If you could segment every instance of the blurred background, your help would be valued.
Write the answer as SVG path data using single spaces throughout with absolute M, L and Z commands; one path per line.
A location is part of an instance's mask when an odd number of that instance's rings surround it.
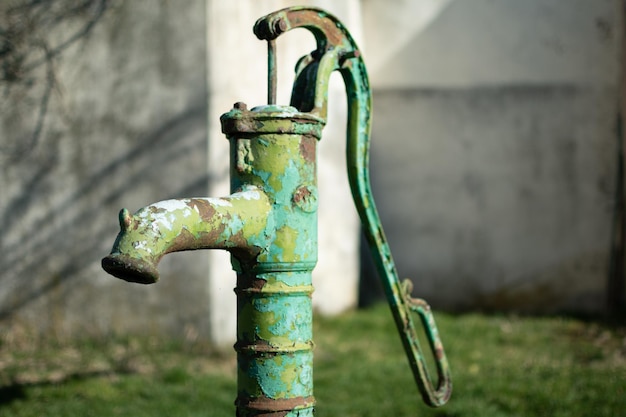
M 119 228 L 116 214 L 123 206 L 133 210 L 166 198 L 228 195 L 227 142 L 220 132 L 219 116 L 240 100 L 252 107 L 266 102 L 266 46 L 251 33 L 256 18 L 294 3 L 322 7 L 339 17 L 360 43 L 370 75 L 374 99 L 371 168 L 375 199 L 401 276 L 412 277 L 416 293 L 438 310 L 625 315 L 622 96 L 624 17 L 622 0 L 457 0 L 239 1 L 5 0 L 0 3 L 0 325 L 3 333 L 26 332 L 57 338 L 141 333 L 230 344 L 235 335 L 234 276 L 226 253 L 201 252 L 167 255 L 161 264 L 161 282 L 147 287 L 120 282 L 102 271 L 99 260 L 109 252 Z M 361 242 L 358 219 L 348 190 L 344 158 L 345 98 L 340 78 L 335 76 L 331 88 L 329 122 L 320 145 L 320 262 L 315 274 L 315 307 L 320 313 L 332 315 L 380 300 L 380 285 Z M 295 61 L 315 47 L 311 34 L 295 30 L 279 38 L 279 103 L 287 104 Z

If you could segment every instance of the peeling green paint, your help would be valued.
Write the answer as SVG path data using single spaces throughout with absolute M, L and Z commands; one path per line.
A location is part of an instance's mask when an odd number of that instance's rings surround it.
M 149 205 L 132 215 L 125 209 L 120 212 L 120 232 L 109 255 L 103 261 L 103 267 L 110 273 L 128 281 L 151 283 L 158 279 L 157 263 L 168 252 L 199 249 L 222 249 L 231 252 L 233 269 L 237 272 L 237 328 L 238 378 L 237 416 L 312 416 L 315 400 L 313 396 L 312 285 L 311 273 L 317 260 L 317 218 L 316 147 L 326 120 L 329 77 L 333 71 L 339 71 L 345 80 L 348 102 L 347 156 L 348 175 L 354 199 L 419 389 L 428 404 L 437 406 L 447 402 L 451 389 L 448 365 L 430 308 L 423 300 L 411 298 L 411 282 L 400 283 L 371 194 L 368 165 L 371 97 L 367 74 L 360 52 L 349 33 L 336 18 L 319 9 L 295 7 L 277 11 L 258 20 L 254 29 L 257 36 L 268 41 L 269 104 L 248 110 L 244 103 L 236 103 L 233 109 L 221 117 L 222 130 L 230 141 L 231 195 L 226 197 L 168 200 Z M 275 39 L 282 33 L 302 26 L 314 33 L 318 48 L 298 62 L 290 107 L 275 105 Z M 415 331 L 414 314 L 418 316 L 424 328 L 437 365 L 438 383 L 434 386 L 427 371 Z

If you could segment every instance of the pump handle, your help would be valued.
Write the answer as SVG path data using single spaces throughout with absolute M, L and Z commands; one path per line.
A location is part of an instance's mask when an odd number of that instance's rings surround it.
M 337 18 L 320 9 L 299 7 L 293 7 L 277 11 L 258 20 L 253 29 L 258 38 L 272 43 L 281 34 L 289 30 L 300 27 L 307 28 L 315 37 L 318 47 L 309 54 L 301 58 L 296 67 L 296 75 L 292 92 L 291 105 L 303 112 L 309 112 L 325 119 L 327 114 L 328 82 L 332 71 L 339 70 L 345 83 L 348 100 L 347 153 L 348 176 L 354 200 L 378 271 L 383 281 L 385 292 L 413 372 L 418 387 L 425 402 L 432 407 L 444 405 L 450 397 L 452 386 L 448 363 L 430 307 L 425 301 L 411 297 L 412 283 L 408 279 L 401 284 L 372 196 L 369 175 L 369 151 L 371 116 L 371 93 L 366 69 L 360 51 L 349 33 Z M 418 339 L 415 323 L 411 313 L 417 314 L 424 329 L 436 367 L 438 379 L 435 387 L 430 377 Z M 275 68 L 268 68 L 268 73 L 275 73 Z M 269 67 L 274 65 L 271 58 Z

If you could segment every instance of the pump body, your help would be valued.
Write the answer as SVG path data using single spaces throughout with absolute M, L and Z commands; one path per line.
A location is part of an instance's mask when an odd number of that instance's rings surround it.
M 120 214 L 120 231 L 110 255 L 102 260 L 103 269 L 130 282 L 151 283 L 158 280 L 157 264 L 165 254 L 176 251 L 203 249 L 221 249 L 231 252 L 232 268 L 236 271 L 237 321 L 238 394 L 236 402 L 238 416 L 312 416 L 315 402 L 313 394 L 312 288 L 311 273 L 317 261 L 317 147 L 326 118 L 328 80 L 332 71 L 338 70 L 344 78 L 348 100 L 347 156 L 349 177 L 354 199 L 419 389 L 425 401 L 432 406 L 442 405 L 449 398 L 451 387 L 448 365 L 430 308 L 423 300 L 412 298 L 410 282 L 400 283 L 376 210 L 369 186 L 368 156 L 371 98 L 365 67 L 355 43 L 337 19 L 321 10 L 295 7 L 281 10 L 259 19 L 255 26 L 255 34 L 268 42 L 269 104 L 248 110 L 244 103 L 236 103 L 233 109 L 221 117 L 222 130 L 230 142 L 231 195 L 221 198 L 199 198 L 164 201 L 147 206 L 133 215 L 123 209 Z M 316 35 L 317 49 L 301 59 L 296 69 L 291 106 L 275 106 L 275 81 L 274 40 L 281 34 L 295 27 L 304 27 Z M 418 315 L 426 333 L 437 369 L 438 381 L 434 386 L 426 369 L 411 313 Z
M 231 191 L 236 192 L 251 186 L 265 190 L 270 201 L 269 215 L 273 239 L 253 257 L 236 253 L 232 255 L 233 266 L 237 273 L 237 341 L 235 345 L 238 358 L 238 396 L 236 402 L 240 415 L 313 415 L 314 399 L 313 395 L 312 284 L 312 272 L 317 260 L 317 206 L 316 151 L 324 121 L 312 115 L 300 113 L 294 107 L 270 105 L 248 110 L 238 103 L 235 108 L 221 117 L 222 129 L 230 141 L 231 169 Z

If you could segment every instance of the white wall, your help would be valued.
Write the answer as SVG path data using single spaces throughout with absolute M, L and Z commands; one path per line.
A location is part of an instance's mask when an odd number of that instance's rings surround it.
M 57 0 L 54 9 L 41 13 L 36 3 L 10 13 L 12 2 L 1 2 L 0 11 L 3 28 L 22 29 L 25 21 L 35 24 L 21 33 L 14 45 L 26 62 L 15 82 L 2 84 L 3 96 L 0 104 L 0 315 L 3 336 L 18 328 L 53 336 L 101 336 L 113 332 L 155 332 L 183 337 L 187 334 L 207 337 L 208 319 L 205 257 L 188 252 L 164 260 L 160 268 L 164 280 L 153 286 L 132 285 L 110 277 L 100 268 L 100 259 L 108 253 L 119 230 L 117 214 L 123 206 L 133 211 L 156 200 L 206 193 L 206 147 L 205 10 L 203 1 L 188 1 L 183 8 L 168 2 L 153 4 L 112 1 L 102 14 L 97 7 L 88 8 L 77 15 L 64 12 L 77 6 L 74 2 Z M 53 53 L 49 60 L 42 59 L 41 41 Z M 44 23 L 58 20 L 58 24 L 48 28 Z M 93 20 L 92 29 L 84 32 Z
M 252 34 L 252 27 L 257 19 L 273 11 L 302 3 L 292 1 L 240 2 L 217 1 L 208 1 L 207 17 L 209 108 L 208 122 L 209 130 L 209 150 L 208 165 L 211 181 L 209 187 L 209 195 L 225 195 L 229 194 L 228 169 L 228 142 L 220 131 L 219 116 L 232 108 L 233 103 L 240 101 L 247 103 L 249 108 L 267 103 L 267 45 Z M 346 99 L 341 79 L 334 78 L 330 89 L 328 122 L 319 145 L 318 168 L 320 201 L 319 216 L 319 260 L 313 274 L 314 288 L 313 305 L 316 310 L 326 314 L 335 314 L 355 306 L 357 301 L 358 271 L 358 249 L 359 225 L 348 185 L 344 154 L 345 148 Z M 235 340 L 236 316 L 234 287 L 235 275 L 231 268 L 228 254 L 215 251 L 208 254 L 210 258 L 210 299 L 212 339 L 220 343 L 230 343 Z M 277 38 L 278 74 L 278 104 L 289 104 L 295 64 L 297 59 L 315 49 L 314 36 L 306 30 L 294 30 Z M 309 1 L 306 5 L 323 8 L 334 14 L 344 22 L 356 39 L 360 38 L 360 5 L 358 1 L 337 2 L 325 1 Z
M 442 309 L 490 308 L 538 311 L 599 311 L 603 308 L 611 238 L 616 169 L 615 120 L 623 27 L 619 0 L 354 0 L 303 2 L 325 8 L 339 16 L 361 44 L 374 88 L 372 174 L 375 198 L 401 275 L 414 278 L 416 293 Z M 77 15 L 60 16 L 63 25 L 27 28 L 14 41 L 28 66 L 15 67 L 16 81 L 7 85 L 7 65 L 2 66 L 4 100 L 0 101 L 0 321 L 4 336 L 19 327 L 53 336 L 140 332 L 231 342 L 234 336 L 234 276 L 225 253 L 205 252 L 170 254 L 160 264 L 161 282 L 144 287 L 110 278 L 100 267 L 100 258 L 107 254 L 118 230 L 117 213 L 122 206 L 133 210 L 165 198 L 227 194 L 226 141 L 219 130 L 218 117 L 239 100 L 252 106 L 266 102 L 266 46 L 251 33 L 257 17 L 296 2 L 211 1 L 160 2 L 156 5 L 112 0 L 101 15 L 96 2 Z M 320 260 L 314 276 L 314 307 L 326 313 L 340 312 L 356 304 L 358 225 L 344 172 L 345 98 L 340 80 L 333 80 L 329 121 L 320 144 Z M 279 103 L 288 101 L 294 61 L 313 48 L 313 38 L 303 29 L 279 38 Z M 1 2 L 0 15 L 4 27 L 29 20 L 8 12 L 10 4 Z M 364 288 L 375 287 L 371 270 L 366 267 Z M 58 0 L 54 11 L 61 12 L 74 2 Z M 45 59 L 40 39 L 55 53 Z
M 167 333 L 190 338 L 205 337 L 220 343 L 232 343 L 235 334 L 234 275 L 226 253 L 207 252 L 179 253 L 166 256 L 160 264 L 161 282 L 147 287 L 125 283 L 108 276 L 100 267 L 100 259 L 109 252 L 118 230 L 117 212 L 124 206 L 133 211 L 153 202 L 169 198 L 228 194 L 227 141 L 220 132 L 219 116 L 230 109 L 235 101 L 244 101 L 253 106 L 266 103 L 266 45 L 252 33 L 254 21 L 265 14 L 290 5 L 294 1 L 240 2 L 223 1 L 165 2 L 150 6 L 113 0 L 101 11 L 97 2 L 75 15 L 70 1 L 59 1 L 54 11 L 63 24 L 25 29 L 12 43 L 23 46 L 27 64 L 42 62 L 29 69 L 15 68 L 30 77 L 10 85 L 8 100 L 2 102 L 0 156 L 2 160 L 0 215 L 3 224 L 0 288 L 0 317 L 9 328 L 20 322 L 25 327 L 63 336 L 87 330 L 95 334 L 132 331 Z M 358 224 L 347 184 L 344 156 L 345 130 L 345 94 L 340 82 L 331 85 L 329 120 L 319 149 L 320 239 L 319 263 L 314 275 L 316 309 L 329 315 L 355 306 L 358 275 Z M 279 103 L 288 104 L 296 59 L 315 48 L 314 36 L 304 30 L 290 32 L 279 39 Z M 329 1 L 309 2 L 339 15 L 359 40 L 361 21 L 358 0 L 335 4 Z M 27 15 L 41 16 L 35 3 L 16 14 L 8 4 L 0 6 L 3 27 L 20 28 Z M 38 38 L 45 39 L 50 50 L 56 51 L 49 61 L 43 60 Z
M 429 19 L 399 19 L 397 11 L 408 6 L 418 10 L 417 2 L 394 1 L 386 2 L 364 1 L 366 41 L 373 59 L 374 117 L 372 176 L 385 227 L 401 273 L 413 277 L 417 294 L 430 300 L 436 307 L 513 309 L 532 311 L 603 311 L 610 253 L 617 156 L 615 131 L 622 29 L 620 1 L 494 0 L 466 0 L 424 3 L 418 16 L 428 15 Z

